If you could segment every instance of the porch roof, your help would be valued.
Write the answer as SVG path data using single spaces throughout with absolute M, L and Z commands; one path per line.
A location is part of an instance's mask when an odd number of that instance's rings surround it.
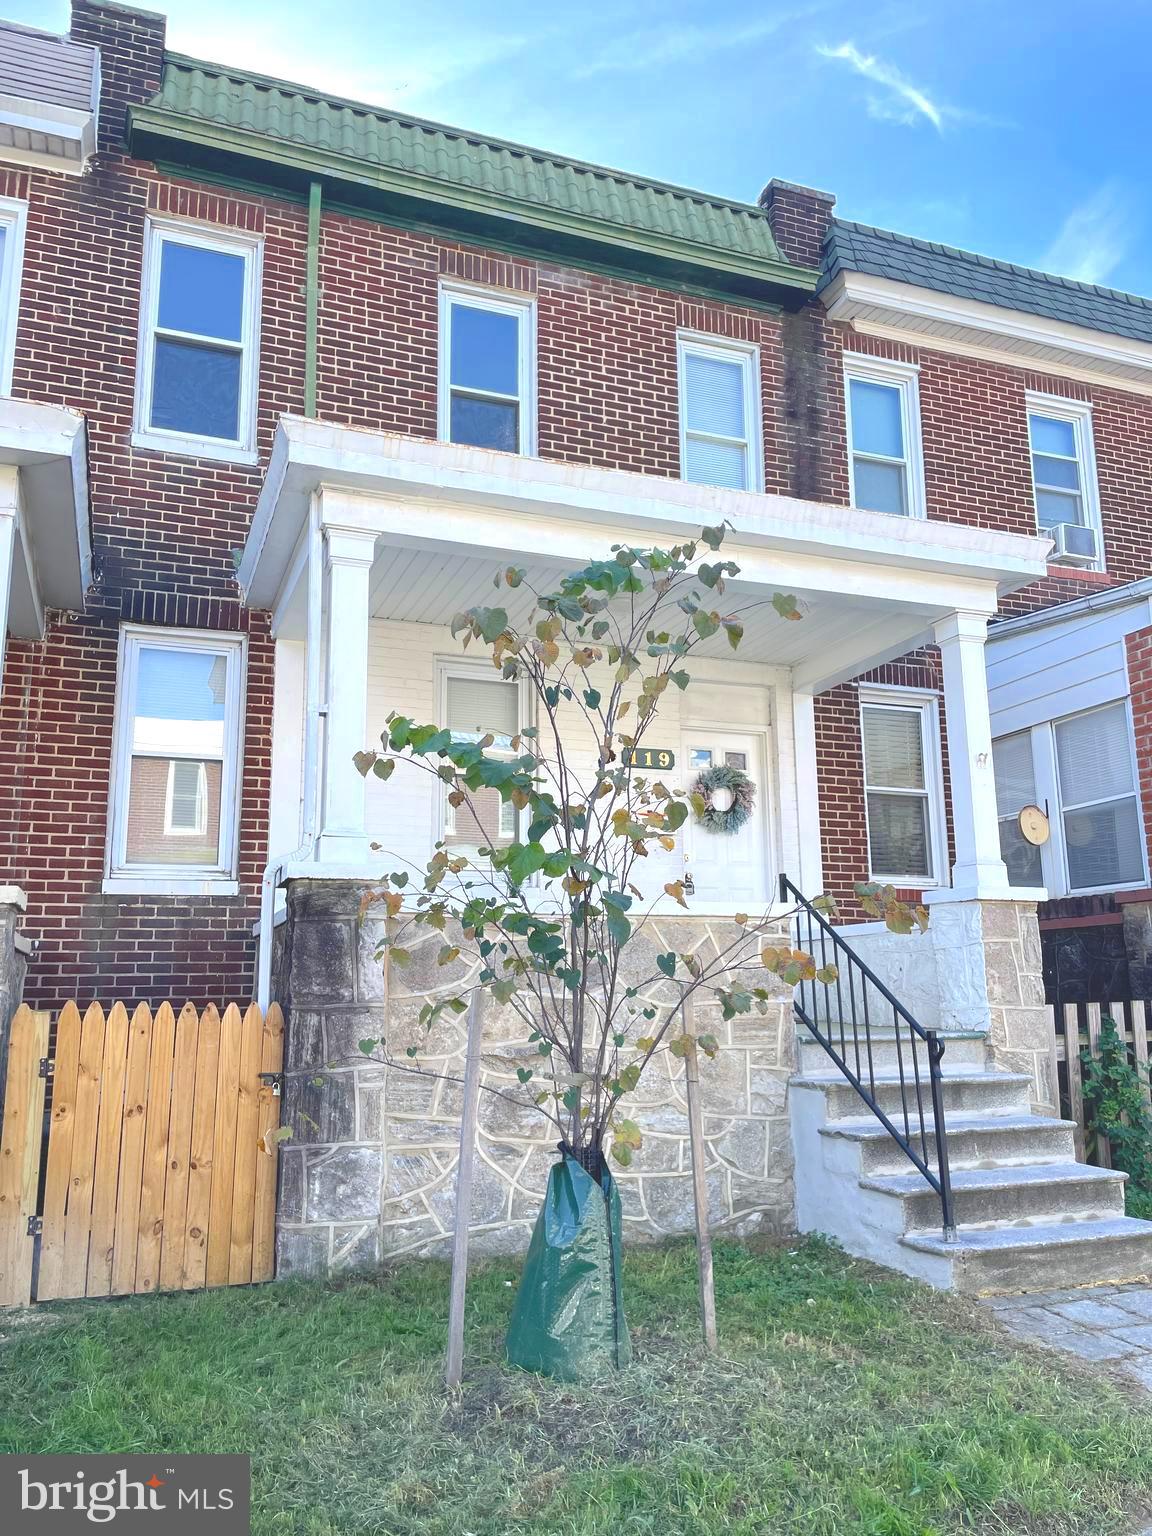
M 937 620 L 960 609 L 992 614 L 999 596 L 1044 575 L 1049 540 L 954 524 L 896 518 L 837 505 L 695 485 L 675 480 L 518 456 L 287 417 L 278 426 L 273 453 L 238 574 L 248 605 L 291 616 L 310 499 L 322 492 L 324 522 L 373 530 L 379 539 L 371 586 L 375 616 L 444 624 L 458 609 L 483 600 L 495 570 L 512 561 L 547 581 L 566 568 L 607 554 L 613 543 L 675 541 L 727 520 L 733 527 L 723 550 L 742 570 L 724 596 L 728 611 L 763 600 L 777 589 L 795 594 L 807 611 L 804 624 L 784 624 L 769 606 L 747 613 L 742 659 L 790 666 L 798 687 L 826 688 L 927 641 Z M 514 593 L 500 598 L 515 621 Z
M 0 465 L 18 468 L 22 510 L 16 529 L 17 557 L 13 562 L 8 617 L 9 632 L 20 638 L 38 638 L 41 633 L 43 607 L 82 610 L 91 575 L 91 553 L 85 424 L 82 415 L 67 408 L 14 399 L 0 400 Z

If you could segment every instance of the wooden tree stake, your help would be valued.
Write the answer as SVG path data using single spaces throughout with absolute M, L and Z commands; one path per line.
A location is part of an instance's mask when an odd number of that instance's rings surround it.
M 465 1304 L 472 1191 L 475 1162 L 480 1083 L 484 1004 L 484 994 L 478 987 L 471 995 L 468 1013 L 466 1054 L 455 1198 L 455 1225 L 453 1242 L 447 1350 L 445 1368 L 445 1384 L 450 1391 L 458 1388 L 462 1377 Z
M 710 1235 L 708 1197 L 705 1167 L 705 1146 L 700 1097 L 698 1048 L 696 1042 L 693 1001 L 689 997 L 684 1008 L 685 1032 L 691 1042 L 685 1057 L 685 1072 L 699 1273 L 702 1331 L 707 1350 L 715 1352 L 718 1348 L 715 1302 L 712 1247 Z

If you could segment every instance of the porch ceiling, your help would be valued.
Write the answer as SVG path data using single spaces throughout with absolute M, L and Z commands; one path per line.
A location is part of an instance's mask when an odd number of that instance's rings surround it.
M 377 617 L 443 625 L 460 609 L 489 599 L 494 572 L 510 562 L 526 568 L 534 584 L 553 585 L 557 576 L 623 541 L 645 544 L 681 539 L 725 520 L 733 527 L 724 551 L 742 568 L 741 580 L 729 584 L 722 605 L 726 612 L 747 609 L 741 659 L 790 666 L 797 686 L 820 690 L 906 652 L 930 637 L 935 621 L 960 609 L 992 614 L 998 596 L 1044 574 L 1049 541 L 957 525 L 900 519 L 841 506 L 738 492 L 284 418 L 238 574 L 249 605 L 276 610 L 281 633 L 296 620 L 308 508 L 316 495 L 321 523 L 375 531 L 378 542 L 371 578 L 372 613 Z M 802 624 L 781 620 L 769 603 L 774 590 L 795 594 L 806 613 Z M 532 602 L 530 591 L 499 597 L 515 620 Z M 721 636 L 709 644 L 716 654 L 731 654 Z
M 12 399 L 0 400 L 0 465 L 19 469 L 20 506 L 8 617 L 9 632 L 21 638 L 38 638 L 42 631 L 42 608 L 81 609 L 91 574 L 91 557 L 84 418 L 66 408 Z

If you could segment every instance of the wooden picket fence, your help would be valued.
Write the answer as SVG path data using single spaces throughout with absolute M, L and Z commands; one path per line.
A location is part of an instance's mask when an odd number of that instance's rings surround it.
M 1127 1047 L 1129 1059 L 1139 1072 L 1147 1099 L 1152 1108 L 1152 1087 L 1149 1082 L 1150 1038 L 1152 1031 L 1152 1004 L 1137 1000 L 1056 1005 L 1052 1009 L 1055 1027 L 1057 1067 L 1064 1110 L 1076 1124 L 1077 1155 L 1082 1161 L 1085 1156 L 1086 1127 L 1081 1052 L 1097 1053 L 1102 1018 L 1111 1017 Z M 1096 1137 L 1095 1157 L 1102 1166 L 1110 1166 L 1110 1151 L 1106 1138 Z
M 173 1008 L 93 1004 L 83 1012 L 71 1002 L 56 1017 L 21 1006 L 13 1018 L 0 1146 L 0 1305 L 250 1283 L 272 1278 L 283 1021 L 279 1009 Z

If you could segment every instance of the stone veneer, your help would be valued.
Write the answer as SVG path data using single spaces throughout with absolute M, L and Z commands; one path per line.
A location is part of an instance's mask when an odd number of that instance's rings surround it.
M 470 978 L 463 960 L 441 969 L 434 959 L 444 939 L 431 931 L 411 945 L 412 965 L 393 971 L 393 992 L 386 1024 L 383 971 L 374 955 L 383 931 L 381 919 L 358 920 L 361 887 L 351 882 L 301 880 L 289 884 L 287 915 L 279 950 L 277 995 L 287 1016 L 284 1122 L 294 1134 L 281 1148 L 278 1224 L 278 1272 L 283 1275 L 371 1265 L 398 1255 L 447 1252 L 452 1230 L 461 1090 L 457 1082 L 432 1080 L 369 1060 L 359 1050 L 359 1040 L 387 1035 L 393 1057 L 419 1043 L 421 1064 L 454 1077 L 463 1074 L 464 1020 L 441 1022 L 426 1041 L 416 1019 L 423 1002 L 459 990 Z M 700 1061 L 712 1222 L 719 1229 L 738 1234 L 792 1229 L 794 1214 L 792 1158 L 786 1103 L 787 1082 L 794 1065 L 794 1035 L 789 994 L 782 987 L 769 1012 L 722 1023 L 717 1005 L 700 1005 L 696 1028 L 716 1034 L 724 1046 L 715 1061 Z M 477 1252 L 509 1252 L 525 1248 L 555 1155 L 556 1131 L 535 1111 L 484 1092 L 481 1096 L 478 1164 L 471 1224 Z M 692 1229 L 693 1213 L 682 1063 L 661 1052 L 628 1104 L 646 1137 L 631 1171 L 619 1174 L 627 1236 L 652 1238 Z M 625 954 L 650 975 L 658 948 L 687 952 L 729 942 L 739 931 L 726 920 L 685 917 L 656 918 Z M 515 1068 L 522 1061 L 539 1059 L 515 1013 L 488 1003 L 484 1082 L 517 1089 Z

